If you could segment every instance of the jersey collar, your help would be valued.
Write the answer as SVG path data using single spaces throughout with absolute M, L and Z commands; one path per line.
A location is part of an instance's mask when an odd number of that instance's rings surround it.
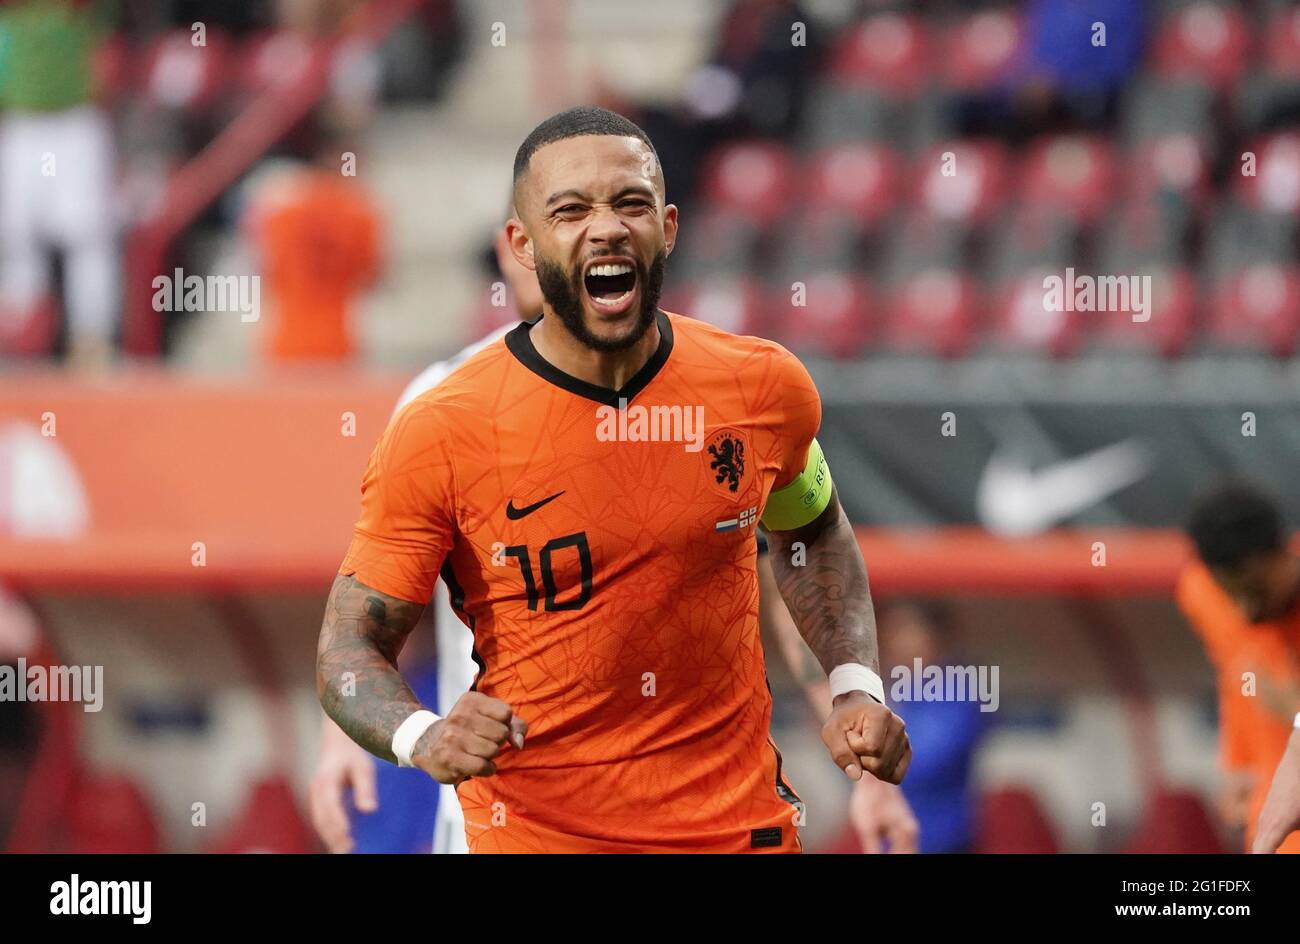
M 662 309 L 657 309 L 655 317 L 660 336 L 660 343 L 650 358 L 621 389 L 614 390 L 587 382 L 562 371 L 543 358 L 536 350 L 529 332 L 532 325 L 526 322 L 520 324 L 505 335 L 505 344 L 510 351 L 523 365 L 546 381 L 570 392 L 605 405 L 618 406 L 621 398 L 629 402 L 652 381 L 666 362 L 673 348 L 674 338 L 670 320 Z

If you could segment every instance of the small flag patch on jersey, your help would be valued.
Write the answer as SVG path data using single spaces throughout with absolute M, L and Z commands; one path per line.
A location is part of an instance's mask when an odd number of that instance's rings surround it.
M 757 516 L 757 507 L 753 506 L 743 511 L 738 518 L 722 520 L 715 522 L 715 531 L 720 532 L 725 532 L 747 527 L 754 522 Z

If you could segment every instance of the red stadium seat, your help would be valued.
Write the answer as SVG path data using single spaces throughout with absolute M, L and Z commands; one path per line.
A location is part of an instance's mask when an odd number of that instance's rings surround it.
M 1134 201 L 1108 216 L 1099 229 L 1094 240 L 1094 266 L 1101 273 L 1124 273 L 1142 269 L 1180 267 L 1188 261 L 1188 245 L 1196 214 L 1188 205 L 1152 194 L 1148 199 Z
M 1084 224 L 1094 223 L 1110 204 L 1113 193 L 1115 162 L 1110 145 L 1101 138 L 1082 136 L 1062 136 L 1044 140 L 1031 148 L 1021 169 L 1022 199 L 1026 206 L 1051 214 L 1062 213 Z
M 721 276 L 666 291 L 662 307 L 709 323 L 735 334 L 764 336 L 768 331 L 764 293 L 751 277 L 745 276 Z
M 867 225 L 874 225 L 893 210 L 901 193 L 904 169 L 895 152 L 887 147 L 863 143 L 856 143 L 829 148 L 813 156 L 808 163 L 806 173 L 809 183 L 808 198 L 813 207 L 830 210 L 847 210 Z
M 944 269 L 930 269 L 895 287 L 888 307 L 890 314 L 883 330 L 885 344 L 892 350 L 901 353 L 920 353 L 950 357 L 962 356 L 968 350 L 976 324 L 980 293 L 979 288 L 972 278 L 960 272 Z
M 1246 68 L 1251 51 L 1251 37 L 1246 18 L 1237 7 L 1201 0 L 1172 13 L 1160 26 L 1153 42 L 1153 63 L 1158 73 L 1168 77 L 1198 77 L 1220 87 L 1236 82 Z
M 1080 227 L 1065 214 L 1045 212 L 1036 207 L 1015 207 L 998 217 L 984 229 L 981 249 L 983 281 L 990 286 L 1001 286 L 1028 271 L 1043 269 L 1060 274 L 1080 258 Z
M 992 86 L 1007 77 L 1015 66 L 1023 38 L 1023 23 L 1013 11 L 1006 9 L 990 9 L 968 16 L 949 29 L 944 39 L 942 61 L 938 64 L 944 81 L 952 89 L 964 92 L 975 92 Z
M 240 64 L 238 81 L 244 93 L 255 93 L 278 86 L 292 83 L 311 62 L 312 46 L 301 33 L 285 29 L 263 31 L 246 40 L 236 55 Z
M 1035 795 L 1027 788 L 1009 787 L 985 794 L 980 801 L 975 852 L 983 854 L 1055 854 L 1061 851 L 1053 826 Z
M 96 97 L 100 103 L 111 105 L 118 101 L 127 93 L 134 79 L 134 66 L 129 42 L 121 33 L 113 33 L 104 40 L 95 51 L 92 67 Z
M 753 270 L 762 252 L 763 230 L 757 221 L 743 211 L 735 209 L 721 209 L 707 205 L 691 215 L 691 225 L 683 229 L 672 257 L 673 280 L 700 281 L 719 275 L 741 276 Z
M 931 39 L 924 21 L 916 16 L 890 12 L 870 16 L 844 34 L 831 54 L 829 74 L 844 83 L 878 90 L 899 98 L 910 98 L 921 90 L 930 67 Z
M 1265 56 L 1266 68 L 1272 75 L 1280 77 L 1300 78 L 1300 7 L 1294 7 L 1282 11 L 1270 22 L 1266 29 L 1266 47 Z
M 1234 168 L 1237 189 L 1245 198 L 1248 206 L 1259 212 L 1293 215 L 1300 212 L 1300 133 L 1285 133 L 1266 138 L 1254 145 L 1252 150 L 1256 157 L 1255 175 L 1240 174 L 1242 166 L 1239 159 Z
M 871 292 L 866 280 L 851 273 L 824 271 L 811 274 L 804 282 L 803 307 L 794 306 L 790 286 L 775 287 L 770 296 L 769 323 L 775 337 L 789 348 L 799 353 L 838 358 L 852 358 L 860 355 L 874 339 L 871 324 L 873 310 Z
M 62 317 L 60 301 L 51 295 L 40 296 L 25 312 L 0 304 L 0 354 L 25 357 L 48 357 L 53 349 Z
M 1187 791 L 1162 789 L 1151 798 L 1134 838 L 1124 851 L 1129 854 L 1221 854 L 1225 851 L 1203 802 L 1197 794 Z
M 301 854 L 316 851 L 317 844 L 301 813 L 289 782 L 281 777 L 270 777 L 255 784 L 234 825 L 210 851 L 222 854 L 256 853 Z
M 1289 357 L 1295 352 L 1300 321 L 1300 267 L 1262 264 L 1248 268 L 1226 279 L 1214 293 L 1214 313 L 1210 323 L 1212 339 L 1217 346 L 1230 349 L 1266 352 L 1278 357 Z
M 1169 357 L 1177 356 L 1185 351 L 1192 337 L 1197 301 L 1197 283 L 1191 272 L 1179 269 L 1137 273 L 1151 276 L 1151 308 L 1148 321 L 1133 321 L 1132 312 L 1114 312 L 1098 313 L 1099 322 L 1097 336 L 1099 345 L 1107 349 L 1157 354 Z
M 972 239 L 968 228 L 923 209 L 918 209 L 897 215 L 889 229 L 889 238 L 878 257 L 877 276 L 890 286 L 898 285 L 929 270 L 958 270 L 964 268 Z
M 766 142 L 744 142 L 724 146 L 714 151 L 706 161 L 701 182 L 701 192 L 718 208 L 737 212 L 759 223 L 768 223 L 783 213 L 790 198 L 795 177 L 793 163 L 786 149 L 778 144 Z
M 1003 146 L 994 142 L 970 140 L 953 140 L 941 144 L 932 149 L 913 170 L 919 199 L 926 209 L 939 218 L 975 225 L 983 223 L 1001 207 L 1006 190 L 1008 156 Z
M 805 276 L 810 272 L 828 269 L 833 270 L 852 271 L 860 269 L 864 243 L 868 230 L 860 218 L 844 210 L 808 206 L 805 210 L 782 219 L 773 229 L 771 240 L 774 252 L 764 267 L 768 277 L 788 284 Z
M 102 775 L 92 776 L 83 774 L 77 780 L 69 807 L 68 836 L 70 851 L 80 854 L 157 854 L 162 848 L 160 832 L 151 807 L 142 790 L 128 778 L 118 775 Z
M 999 312 L 989 340 L 994 347 L 1009 351 L 1067 356 L 1078 348 L 1085 325 L 1084 319 L 1098 317 L 1098 313 L 1049 310 L 1046 305 L 1045 278 L 1050 275 L 1064 277 L 1061 271 L 1035 268 L 1010 279 L 995 291 L 994 311 Z
M 193 45 L 191 32 L 184 28 L 163 34 L 156 39 L 146 54 L 143 80 L 145 100 L 153 106 L 170 109 L 202 109 L 213 103 L 225 88 L 227 79 L 238 71 L 232 65 L 227 38 L 219 31 L 208 28 L 203 46 Z
M 1125 171 L 1129 200 L 1137 202 L 1146 202 L 1159 195 L 1174 194 L 1198 207 L 1204 206 L 1211 195 L 1209 168 L 1210 159 L 1205 143 L 1192 134 L 1183 133 L 1167 135 L 1144 142 L 1131 160 L 1125 161 Z

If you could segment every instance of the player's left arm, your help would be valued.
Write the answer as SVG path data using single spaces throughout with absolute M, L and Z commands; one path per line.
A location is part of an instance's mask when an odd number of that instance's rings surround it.
M 788 504 L 795 517 L 781 517 L 769 502 L 764 523 L 769 535 L 773 572 L 782 597 L 797 628 L 827 676 L 844 665 L 864 667 L 879 680 L 879 661 L 875 623 L 866 570 L 855 533 L 839 502 L 816 440 L 809 450 L 809 466 L 792 484 L 804 496 Z M 869 693 L 863 686 L 836 693 L 832 682 L 832 710 L 821 734 L 836 763 L 853 780 L 860 780 L 864 771 L 891 783 L 901 783 L 911 759 L 911 749 L 902 720 L 876 698 L 884 692 Z M 808 504 L 804 501 L 820 472 L 824 477 L 823 493 Z M 816 514 L 810 521 L 799 523 L 799 512 Z M 779 503 L 785 497 L 779 491 L 774 496 Z
M 854 530 L 841 506 L 822 450 L 815 437 L 821 421 L 820 397 L 806 369 L 790 353 L 782 351 L 774 358 L 772 380 L 782 392 L 781 427 L 778 431 L 782 465 L 760 519 L 769 537 L 771 563 L 779 591 L 797 628 L 831 682 L 832 710 L 821 734 L 837 765 L 853 780 L 860 780 L 864 771 L 891 783 L 900 783 L 911 760 L 911 749 L 902 720 L 884 705 L 883 685 L 880 679 L 876 629 L 866 569 Z
M 757 560 L 760 594 L 760 623 L 765 640 L 770 640 L 781 653 L 817 718 L 828 718 L 833 710 L 827 675 L 803 639 L 781 597 L 773 571 L 770 552 L 761 552 Z M 918 847 L 919 825 L 900 787 L 870 777 L 864 777 L 854 786 L 850 804 L 850 820 L 865 852 L 915 853 Z

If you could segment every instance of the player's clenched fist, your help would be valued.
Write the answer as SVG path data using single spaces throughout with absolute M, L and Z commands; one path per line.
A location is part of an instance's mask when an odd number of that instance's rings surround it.
M 850 692 L 835 697 L 833 710 L 822 730 L 822 738 L 836 763 L 854 781 L 861 780 L 864 771 L 890 783 L 900 784 L 911 761 L 911 749 L 903 721 L 888 708 L 863 693 Z
M 461 696 L 447 716 L 431 725 L 416 743 L 411 756 L 413 765 L 420 767 L 441 783 L 458 784 L 470 777 L 490 776 L 497 771 L 492 760 L 507 741 L 519 749 L 523 748 L 528 723 L 514 716 L 511 707 L 504 702 L 478 692 L 470 691 Z

